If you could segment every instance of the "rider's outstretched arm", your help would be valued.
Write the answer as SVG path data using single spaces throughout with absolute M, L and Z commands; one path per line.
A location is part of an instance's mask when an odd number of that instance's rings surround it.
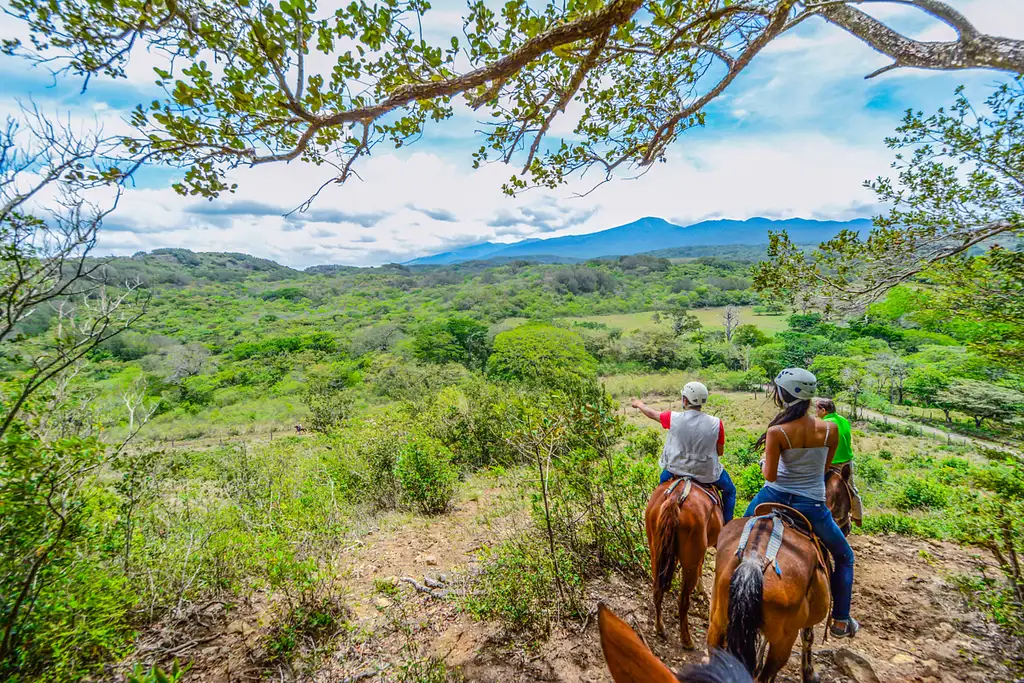
M 639 399 L 632 399 L 631 406 L 637 409 L 652 420 L 661 422 L 661 413 L 648 406 L 642 401 Z

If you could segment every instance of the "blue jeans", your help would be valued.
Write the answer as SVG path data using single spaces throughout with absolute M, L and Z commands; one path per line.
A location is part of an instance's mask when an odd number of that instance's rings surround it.
M 724 523 L 727 523 L 733 519 L 737 496 L 736 488 L 727 472 L 723 470 L 720 478 L 712 484 L 722 491 L 723 505 L 723 511 Z M 664 483 L 676 476 L 678 476 L 667 470 L 663 470 L 659 483 Z
M 793 508 L 802 513 L 812 525 L 814 532 L 828 548 L 832 555 L 835 567 L 831 577 L 831 587 L 833 599 L 833 618 L 837 620 L 845 620 L 849 618 L 854 570 L 854 552 L 825 504 L 803 496 L 786 493 L 766 486 L 753 498 L 743 516 L 752 516 L 757 505 L 764 503 L 780 503 Z

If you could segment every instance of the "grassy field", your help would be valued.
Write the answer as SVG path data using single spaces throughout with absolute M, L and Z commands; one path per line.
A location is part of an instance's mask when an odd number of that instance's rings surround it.
M 592 322 L 599 323 L 628 332 L 635 330 L 669 329 L 669 323 L 654 323 L 652 311 L 638 313 L 618 314 L 559 319 L 564 322 Z M 742 306 L 739 310 L 741 324 L 753 324 L 766 333 L 771 334 L 787 329 L 787 315 L 756 315 L 751 306 Z M 693 309 L 689 311 L 698 318 L 703 326 L 709 329 L 721 329 L 724 306 L 713 308 Z

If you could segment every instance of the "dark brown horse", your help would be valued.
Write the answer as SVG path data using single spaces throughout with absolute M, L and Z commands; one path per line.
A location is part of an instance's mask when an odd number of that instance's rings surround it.
M 662 618 L 662 603 L 665 592 L 670 588 L 677 564 L 681 567 L 681 590 L 679 598 L 679 615 L 682 647 L 693 650 L 688 618 L 691 595 L 699 581 L 707 547 L 716 545 L 723 522 L 723 513 L 716 494 L 710 488 L 688 479 L 674 479 L 658 486 L 652 494 L 646 510 L 646 530 L 651 556 L 656 624 L 658 635 L 666 634 Z
M 683 670 L 677 677 L 654 655 L 638 635 L 624 622 L 615 616 L 603 603 L 598 605 L 598 619 L 602 648 L 613 680 L 618 683 L 752 683 L 752 679 L 739 661 L 727 652 L 712 650 L 710 663 L 701 665 L 692 665 Z
M 852 494 L 850 480 L 853 472 L 849 462 L 829 468 L 825 474 L 826 496 L 826 503 L 836 523 L 844 535 L 848 536 L 851 530 L 852 514 Z
M 819 680 L 813 669 L 812 648 L 814 635 L 813 626 L 827 618 L 830 602 L 829 576 L 813 539 L 787 526 L 776 556 L 778 573 L 774 563 L 769 567 L 765 558 L 774 520 L 768 518 L 755 521 L 741 557 L 736 555 L 747 518 L 731 521 L 722 531 L 717 548 L 715 585 L 712 597 L 708 642 L 710 649 L 727 647 L 761 683 L 772 682 L 787 662 L 798 635 L 802 642 L 802 681 L 809 683 Z M 767 652 L 757 646 L 757 634 L 763 635 L 767 645 Z M 800 520 L 803 516 L 793 510 L 788 512 Z M 766 506 L 758 506 L 757 514 L 764 514 Z

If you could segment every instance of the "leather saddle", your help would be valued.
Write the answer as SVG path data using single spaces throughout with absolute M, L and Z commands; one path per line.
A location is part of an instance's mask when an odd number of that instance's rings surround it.
M 678 496 L 678 501 L 680 505 L 684 502 L 695 487 L 709 497 L 714 504 L 724 509 L 721 493 L 713 484 L 703 484 L 688 476 L 674 476 L 671 485 L 664 494 L 671 497 L 680 484 L 684 485 Z
M 789 529 L 803 535 L 811 540 L 816 551 L 818 563 L 827 575 L 831 575 L 831 558 L 827 548 L 816 535 L 810 522 L 802 513 L 795 509 L 780 503 L 760 503 L 754 510 L 755 516 L 748 521 L 748 525 L 759 518 L 768 517 L 776 517 L 781 520 L 784 529 Z M 781 543 L 782 532 L 779 532 L 779 543 Z

